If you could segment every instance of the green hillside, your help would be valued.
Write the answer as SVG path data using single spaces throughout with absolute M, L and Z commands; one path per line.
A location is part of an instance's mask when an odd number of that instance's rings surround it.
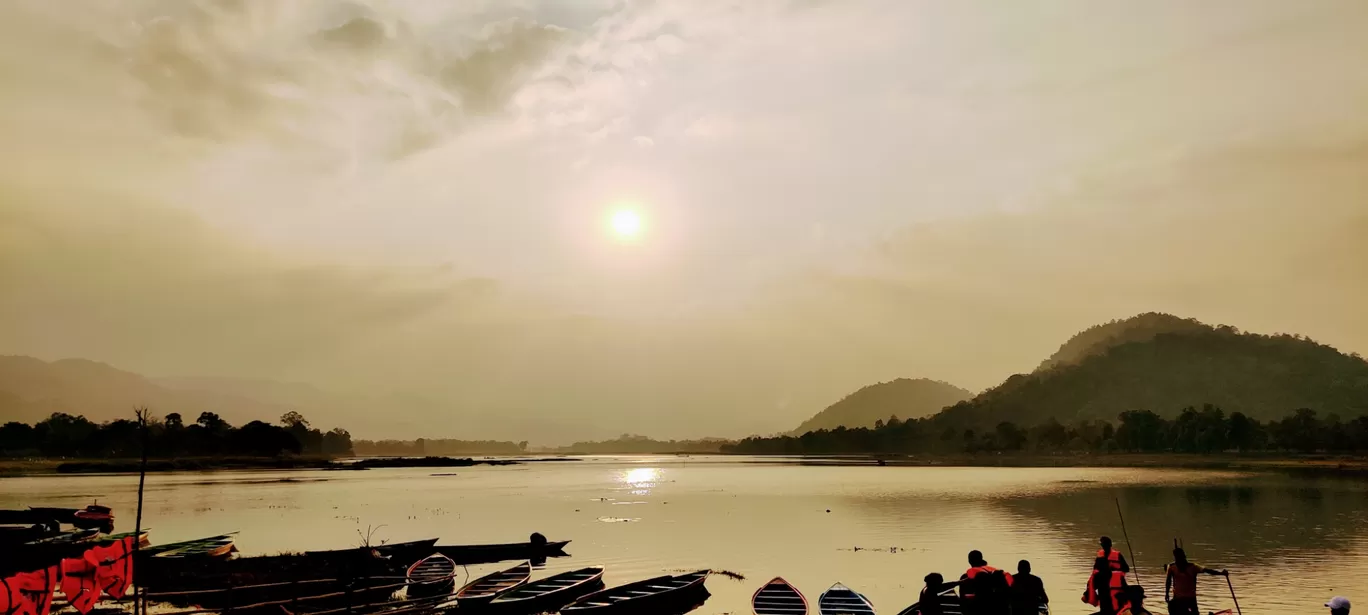
M 1278 419 L 1299 408 L 1313 408 L 1323 415 L 1336 414 L 1346 418 L 1368 414 L 1368 361 L 1299 336 L 1248 334 L 1229 327 L 1212 327 L 1184 320 L 1183 331 L 1146 334 L 1146 340 L 1113 342 L 1114 336 L 1079 335 L 1105 347 L 1065 344 L 1066 356 L 1082 356 L 1076 363 L 1058 362 L 1050 369 L 1016 375 L 973 399 L 948 408 L 936 421 L 951 425 L 992 426 L 1003 420 L 1030 426 L 1052 418 L 1064 422 L 1086 419 L 1114 420 L 1121 411 L 1145 409 L 1170 417 L 1186 406 L 1216 405 L 1228 412 L 1241 412 L 1258 420 Z
M 1041 363 L 1036 371 L 1044 370 L 1059 366 L 1076 364 L 1086 358 L 1100 354 L 1113 347 L 1132 342 L 1149 341 L 1159 334 L 1208 331 L 1212 328 L 1194 319 L 1186 319 L 1165 313 L 1149 312 L 1122 320 L 1115 320 L 1091 327 L 1071 337 L 1056 352 Z
M 903 419 L 920 418 L 932 415 L 948 406 L 971 398 L 973 393 L 944 382 L 926 379 L 907 379 L 903 378 L 864 387 L 823 410 L 800 425 L 793 431 L 796 435 L 820 429 L 833 429 L 840 426 L 851 427 L 873 427 L 877 421 L 885 421 L 894 416 Z

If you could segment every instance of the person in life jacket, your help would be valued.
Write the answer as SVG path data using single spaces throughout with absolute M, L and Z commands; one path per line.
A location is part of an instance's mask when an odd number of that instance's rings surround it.
M 1118 613 L 1118 615 L 1153 615 L 1144 607 L 1143 602 L 1146 597 L 1143 587 L 1137 585 L 1127 586 L 1127 596 L 1128 604 L 1123 607 Z
M 1130 566 L 1121 553 L 1113 548 L 1112 541 L 1108 536 L 1101 536 L 1100 541 L 1100 548 L 1095 557 L 1107 559 L 1111 568 L 1127 574 L 1130 570 Z
M 1127 603 L 1127 585 L 1124 572 L 1112 568 L 1108 559 L 1104 557 L 1098 557 L 1095 561 L 1093 570 L 1090 576 L 1084 593 L 1082 597 L 1082 601 L 1098 608 L 1100 613 L 1104 615 L 1116 615 Z
M 1014 579 L 1010 574 L 990 566 L 978 550 L 969 551 L 968 560 L 970 566 L 960 578 L 961 597 L 966 613 L 982 615 L 995 615 L 1006 612 L 1009 608 L 1008 593 Z
M 1198 606 L 1196 593 L 1197 575 L 1201 573 L 1218 576 L 1228 575 L 1228 571 L 1209 569 L 1188 561 L 1184 550 L 1178 546 L 1173 550 L 1174 562 L 1166 566 L 1165 597 L 1170 615 L 1199 615 L 1200 611 Z

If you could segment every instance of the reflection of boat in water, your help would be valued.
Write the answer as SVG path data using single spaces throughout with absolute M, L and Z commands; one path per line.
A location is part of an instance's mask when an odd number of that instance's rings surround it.
M 800 591 L 782 578 L 776 577 L 757 590 L 752 597 L 752 605 L 755 615 L 806 615 L 808 608 L 807 601 Z
M 603 588 L 603 580 L 604 568 L 599 565 L 561 573 L 532 582 L 504 593 L 488 604 L 489 611 L 506 615 L 553 612 L 583 596 Z
M 666 613 L 681 613 L 696 607 L 709 597 L 704 583 L 711 571 L 703 570 L 683 575 L 658 577 L 607 589 L 587 595 L 575 602 L 561 609 L 562 614 L 641 613 L 661 614 Z

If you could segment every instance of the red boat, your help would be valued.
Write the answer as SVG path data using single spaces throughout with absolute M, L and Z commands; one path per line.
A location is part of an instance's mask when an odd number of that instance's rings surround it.
M 82 510 L 76 511 L 73 515 L 72 525 L 85 529 L 103 529 L 107 531 L 112 530 L 114 522 L 114 516 L 110 508 L 93 503 Z

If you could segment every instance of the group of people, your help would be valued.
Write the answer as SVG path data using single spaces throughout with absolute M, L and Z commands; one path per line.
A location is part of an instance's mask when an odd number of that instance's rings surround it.
M 1037 615 L 1049 601 L 1042 580 L 1031 573 L 1030 561 L 1020 560 L 1015 576 L 989 565 L 979 550 L 968 553 L 969 567 L 958 581 L 947 582 L 940 573 L 927 574 L 919 602 L 921 615 L 944 615 L 940 596 L 955 588 L 959 589 L 962 608 L 965 615 Z M 1114 548 L 1110 537 L 1103 536 L 1081 601 L 1098 608 L 1098 615 L 1151 615 L 1145 605 L 1146 594 L 1143 586 L 1128 584 L 1126 575 L 1131 569 L 1124 556 Z M 1228 571 L 1207 568 L 1189 561 L 1183 549 L 1175 544 L 1173 552 L 1174 561 L 1164 567 L 1166 573 L 1164 598 L 1170 615 L 1200 615 L 1197 599 L 1197 575 L 1228 576 Z M 1349 615 L 1350 604 L 1347 598 L 1335 597 L 1325 604 L 1333 615 Z

